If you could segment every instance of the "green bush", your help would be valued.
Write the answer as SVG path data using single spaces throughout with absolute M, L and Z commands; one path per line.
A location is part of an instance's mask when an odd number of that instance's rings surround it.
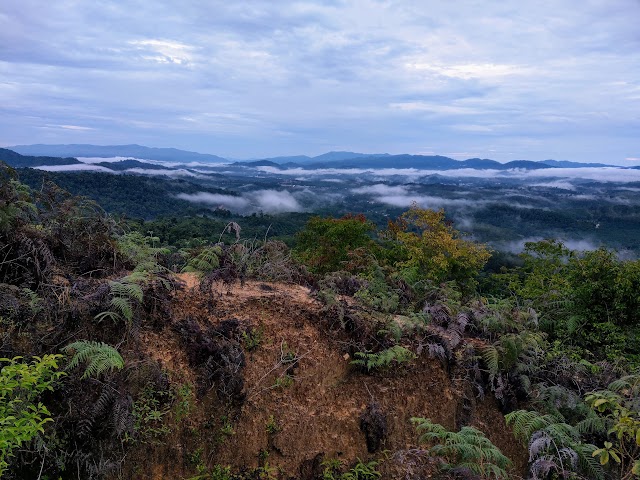
M 39 395 L 48 390 L 53 390 L 55 381 L 59 379 L 65 373 L 58 371 L 58 361 L 62 355 L 45 355 L 41 357 L 34 357 L 31 362 L 21 361 L 22 357 L 16 357 L 12 359 L 0 358 L 0 363 L 3 367 L 0 371 L 0 478 L 7 468 L 9 459 L 13 451 L 32 439 L 40 433 L 44 433 L 44 424 L 52 421 L 49 410 L 38 399 Z

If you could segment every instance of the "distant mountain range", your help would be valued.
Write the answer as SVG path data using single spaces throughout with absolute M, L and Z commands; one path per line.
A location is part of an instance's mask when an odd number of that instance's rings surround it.
M 443 156 L 405 155 L 363 155 L 338 159 L 330 154 L 326 154 L 322 156 L 313 158 L 307 157 L 310 161 L 304 163 L 292 161 L 295 157 L 281 157 L 245 162 L 237 162 L 233 165 L 252 167 L 263 167 L 267 166 L 285 170 L 291 168 L 321 169 L 328 168 L 336 168 L 340 169 L 357 168 L 377 169 L 390 168 L 406 169 L 411 168 L 423 170 L 485 169 L 500 170 L 507 170 L 516 168 L 529 170 L 555 168 L 557 167 L 548 163 L 522 160 L 517 160 L 505 163 L 501 163 L 494 160 L 475 158 L 461 161 Z M 571 164 L 574 162 L 560 162 L 565 168 L 567 163 Z M 586 164 L 575 164 L 577 168 Z M 344 154 L 348 152 L 334 152 Z
M 130 157 L 141 159 L 176 162 L 213 162 L 217 163 L 229 161 L 219 156 L 186 151 L 172 148 L 156 148 L 141 146 L 136 144 L 126 145 L 101 146 L 85 144 L 53 145 L 37 144 L 35 145 L 18 145 L 7 148 L 23 155 L 61 157 L 97 157 L 101 158 Z
M 31 168 L 43 166 L 66 165 L 81 164 L 81 162 L 75 158 L 65 158 L 45 156 L 25 156 L 8 149 L 0 148 L 0 160 L 15 168 L 20 168 L 27 167 Z
M 586 163 L 566 161 L 549 160 L 545 160 L 540 162 L 548 165 L 553 167 L 566 168 L 571 168 L 594 167 L 611 167 L 614 165 L 610 165 L 599 163 Z
M 361 159 L 375 157 L 384 157 L 391 156 L 388 154 L 368 154 L 343 151 L 332 151 L 313 157 L 304 155 L 272 157 L 244 162 L 236 162 L 239 163 L 253 163 L 262 161 L 266 161 L 281 165 L 286 164 L 306 165 L 309 164 L 347 160 Z
M 130 159 L 119 162 L 102 162 L 98 165 L 117 171 L 122 171 L 133 168 L 153 168 L 146 164 L 133 159 L 151 160 L 184 164 L 192 162 L 209 163 L 228 163 L 232 166 L 246 168 L 271 167 L 283 170 L 294 168 L 316 169 L 333 168 L 341 169 L 352 168 L 382 169 L 392 168 L 431 170 L 478 169 L 504 170 L 517 169 L 534 170 L 552 168 L 605 167 L 611 165 L 552 160 L 537 161 L 519 160 L 502 163 L 488 159 L 473 158 L 461 161 L 445 156 L 410 155 L 369 154 L 341 151 L 334 151 L 313 157 L 303 155 L 274 157 L 248 161 L 238 161 L 231 164 L 230 160 L 214 155 L 187 151 L 171 148 L 155 148 L 136 145 L 119 145 L 105 146 L 73 144 L 69 145 L 20 145 L 6 149 L 0 149 L 0 159 L 15 167 L 32 167 L 75 164 L 83 163 L 73 157 L 93 157 L 104 158 L 125 157 Z M 171 169 L 171 167 L 154 165 L 155 169 Z

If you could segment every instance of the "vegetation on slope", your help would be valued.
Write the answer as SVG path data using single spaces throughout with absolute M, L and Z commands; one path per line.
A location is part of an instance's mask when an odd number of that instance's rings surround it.
M 640 392 L 637 324 L 640 262 L 624 260 L 604 249 L 579 254 L 552 240 L 529 244 L 519 267 L 480 277 L 490 251 L 455 231 L 441 212 L 413 207 L 382 230 L 360 215 L 339 218 L 312 218 L 298 236 L 294 251 L 278 240 L 242 240 L 240 224 L 229 220 L 212 241 L 160 246 L 160 239 L 117 222 L 92 201 L 72 196 L 49 182 L 34 192 L 18 181 L 14 171 L 3 166 L 0 175 L 0 357 L 4 357 L 0 374 L 0 466 L 6 478 L 115 478 L 125 472 L 133 478 L 150 470 L 136 471 L 135 458 L 144 449 L 159 452 L 172 442 L 168 432 L 179 432 L 194 449 L 188 455 L 194 478 L 377 478 L 394 465 L 411 478 L 432 474 L 487 478 L 505 477 L 508 466 L 505 455 L 483 433 L 468 424 L 482 398 L 493 397 L 529 453 L 528 475 L 534 478 L 634 478 L 640 476 Z M 259 326 L 231 317 L 215 324 L 178 312 L 187 306 L 174 304 L 181 286 L 175 273 L 183 269 L 200 274 L 197 286 L 189 295 L 206 313 L 224 309 L 224 297 L 212 297 L 213 284 L 227 289 L 254 279 L 310 285 L 323 308 L 315 324 L 352 363 L 351 377 L 377 382 L 419 373 L 418 365 L 430 358 L 441 364 L 452 386 L 456 406 L 455 425 L 440 426 L 422 418 L 416 421 L 428 448 L 414 447 L 380 454 L 391 436 L 386 412 L 371 398 L 359 421 L 369 458 L 339 460 L 320 457 L 295 472 L 279 470 L 277 454 L 282 445 L 273 439 L 283 427 L 272 415 L 263 430 L 268 439 L 267 449 L 256 453 L 257 463 L 236 471 L 215 461 L 226 437 L 234 436 L 240 414 L 258 394 L 245 383 L 245 372 L 263 343 L 276 343 L 279 354 L 271 374 L 278 373 L 269 391 L 283 392 L 295 381 L 306 354 L 276 338 L 264 339 Z M 181 351 L 192 378 L 176 378 L 148 354 L 144 340 L 160 334 Z M 206 405 L 221 434 L 213 444 L 199 435 L 206 422 L 188 425 L 197 405 Z

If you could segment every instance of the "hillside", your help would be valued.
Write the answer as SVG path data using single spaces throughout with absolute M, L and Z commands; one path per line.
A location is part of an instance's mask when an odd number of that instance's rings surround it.
M 31 168 L 35 167 L 53 165 L 77 165 L 82 163 L 75 158 L 62 158 L 50 156 L 36 156 L 22 155 L 11 150 L 0 148 L 0 161 L 4 162 L 9 165 L 15 168 L 20 168 L 27 167 Z
M 69 174 L 62 172 L 49 172 L 33 169 L 20 170 L 20 177 L 24 183 L 35 189 L 40 187 L 45 181 L 51 181 L 74 194 L 84 196 L 99 202 L 110 212 L 135 218 L 150 219 L 170 213 L 175 216 L 184 215 L 194 215 L 208 210 L 176 197 L 178 193 L 193 193 L 202 191 L 213 194 L 224 193 L 231 196 L 235 193 L 209 186 L 202 186 L 184 179 L 175 179 L 134 175 L 121 175 L 98 172 L 76 172 Z
M 382 230 L 360 215 L 310 219 L 298 234 L 294 248 L 272 239 L 242 239 L 240 225 L 230 220 L 225 228 L 227 242 L 198 242 L 185 248 L 164 244 L 150 232 L 133 231 L 86 198 L 74 197 L 48 181 L 34 192 L 18 181 L 14 170 L 2 166 L 0 189 L 0 243 L 4 255 L 0 267 L 0 425 L 0 476 L 9 480 L 27 478 L 252 480 L 516 478 L 541 472 L 579 479 L 629 479 L 640 465 L 636 436 L 640 430 L 640 344 L 637 291 L 640 285 L 640 261 L 622 260 L 609 250 L 575 253 L 553 239 L 528 245 L 520 264 L 493 274 L 483 269 L 491 256 L 486 246 L 462 237 L 444 217 L 444 212 L 412 207 Z M 609 450 L 625 462 L 608 462 Z
M 349 465 L 358 459 L 382 459 L 381 450 L 387 450 L 396 454 L 380 466 L 386 478 L 397 478 L 403 467 L 400 460 L 402 453 L 416 447 L 416 433 L 410 421 L 411 417 L 426 416 L 450 428 L 469 423 L 490 432 L 490 438 L 512 458 L 518 459 L 518 469 L 524 468 L 524 450 L 514 443 L 494 400 L 469 402 L 440 361 L 424 358 L 398 372 L 372 376 L 359 373 L 350 363 L 348 343 L 350 336 L 329 322 L 323 312 L 321 303 L 306 288 L 289 284 L 249 281 L 244 286 L 236 285 L 229 289 L 217 284 L 211 294 L 199 291 L 197 280 L 183 277 L 189 287 L 174 297 L 172 327 L 159 333 L 150 332 L 141 335 L 146 355 L 156 360 L 174 377 L 198 383 L 198 369 L 191 366 L 183 335 L 185 326 L 194 321 L 204 332 L 232 328 L 224 337 L 242 341 L 242 331 L 259 332 L 260 344 L 245 352 L 245 365 L 238 374 L 242 377 L 244 398 L 241 408 L 226 410 L 224 405 L 217 405 L 217 411 L 225 413 L 234 433 L 215 433 L 221 414 L 212 415 L 213 406 L 220 402 L 212 390 L 194 403 L 186 425 L 181 425 L 181 432 L 211 422 L 209 429 L 190 435 L 182 433 L 185 444 L 165 446 L 158 457 L 144 466 L 158 478 L 181 478 L 193 468 L 188 459 L 189 454 L 201 448 L 201 458 L 206 459 L 215 454 L 216 462 L 232 466 L 234 471 L 260 467 L 261 452 L 268 452 L 268 464 L 280 470 L 288 477 L 315 479 L 305 471 L 320 470 L 320 461 L 335 458 Z M 386 421 L 388 430 L 377 452 L 367 452 L 367 439 L 360 426 L 362 416 L 374 405 Z M 166 455 L 183 461 L 166 464 Z M 433 471 L 432 467 L 425 464 L 427 471 Z

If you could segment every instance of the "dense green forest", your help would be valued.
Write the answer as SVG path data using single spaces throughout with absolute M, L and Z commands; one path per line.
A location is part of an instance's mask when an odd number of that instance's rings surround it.
M 516 260 L 491 262 L 492 249 L 460 233 L 443 211 L 413 206 L 388 217 L 374 212 L 374 221 L 359 211 L 332 216 L 301 213 L 281 217 L 258 214 L 237 217 L 226 211 L 212 212 L 171 196 L 172 190 L 222 192 L 189 182 L 129 176 L 75 173 L 71 176 L 13 169 L 0 165 L 0 477 L 5 478 L 134 478 L 135 464 L 148 449 L 162 449 L 176 434 L 191 446 L 203 428 L 218 433 L 208 456 L 200 446 L 187 453 L 192 479 L 262 479 L 295 478 L 276 468 L 277 444 L 260 453 L 258 466 L 237 471 L 216 461 L 216 451 L 234 431 L 233 414 L 248 402 L 242 368 L 267 342 L 256 325 L 242 325 L 232 319 L 206 328 L 194 318 L 175 319 L 182 305 L 172 305 L 185 289 L 177 272 L 194 274 L 199 286 L 192 292 L 210 311 L 224 309 L 225 297 L 212 299 L 211 285 L 243 285 L 250 280 L 307 285 L 323 307 L 317 328 L 338 339 L 354 378 L 386 379 L 404 375 L 424 357 L 438 361 L 467 400 L 493 397 L 527 456 L 526 472 L 513 473 L 510 459 L 484 433 L 460 420 L 453 431 L 427 418 L 415 417 L 415 454 L 435 478 L 517 478 L 631 479 L 640 477 L 640 261 L 623 259 L 610 249 L 576 252 L 554 238 L 529 243 Z M 361 420 L 371 458 L 323 461 L 308 479 L 380 479 L 380 464 L 396 452 L 382 452 L 387 429 L 374 405 Z M 150 334 L 171 335 L 188 353 L 185 360 L 198 374 L 192 382 L 171 375 L 142 348 Z M 294 382 L 300 356 L 281 341 L 279 365 L 285 368 L 273 388 L 286 392 L 287 382 Z M 210 391 L 216 397 L 209 426 L 181 427 Z M 105 209 L 126 214 L 135 205 L 134 221 L 110 215 L 93 200 L 69 194 L 67 188 L 107 202 Z M 509 221 L 513 214 L 507 207 L 495 207 L 486 225 Z M 572 223 L 560 213 L 547 213 L 543 220 L 560 229 Z M 263 429 L 271 439 L 281 428 L 273 416 Z
M 491 246 L 495 251 L 520 252 L 525 242 L 551 238 L 563 239 L 567 244 L 590 248 L 605 246 L 633 258 L 639 254 L 637 239 L 640 234 L 640 204 L 637 198 L 638 183 L 621 184 L 587 181 L 577 182 L 572 190 L 540 185 L 534 186 L 515 180 L 478 179 L 470 181 L 432 176 L 418 181 L 391 179 L 382 183 L 373 176 L 355 179 L 352 189 L 320 177 L 293 181 L 287 176 L 265 175 L 249 170 L 223 170 L 224 174 L 211 172 L 176 178 L 159 175 L 115 174 L 96 172 L 48 172 L 22 167 L 18 172 L 23 182 L 37 190 L 46 181 L 52 181 L 72 193 L 94 199 L 109 213 L 141 221 L 157 221 L 162 227 L 151 224 L 149 230 L 163 229 L 161 240 L 173 246 L 188 239 L 205 238 L 210 242 L 229 220 L 242 224 L 246 237 L 263 237 L 266 232 L 292 245 L 294 233 L 300 230 L 312 215 L 339 217 L 354 212 L 363 213 L 379 227 L 384 228 L 390 218 L 398 217 L 415 200 L 436 209 L 443 207 L 458 229 Z M 268 191 L 291 196 L 297 200 L 295 207 L 283 212 L 275 212 L 251 197 L 255 191 Z M 190 200 L 188 196 L 208 194 L 221 198 L 218 204 Z M 234 199 L 251 204 L 242 211 L 226 205 Z M 389 199 L 376 191 L 393 192 Z M 110 168 L 120 169 L 118 162 L 109 162 Z

